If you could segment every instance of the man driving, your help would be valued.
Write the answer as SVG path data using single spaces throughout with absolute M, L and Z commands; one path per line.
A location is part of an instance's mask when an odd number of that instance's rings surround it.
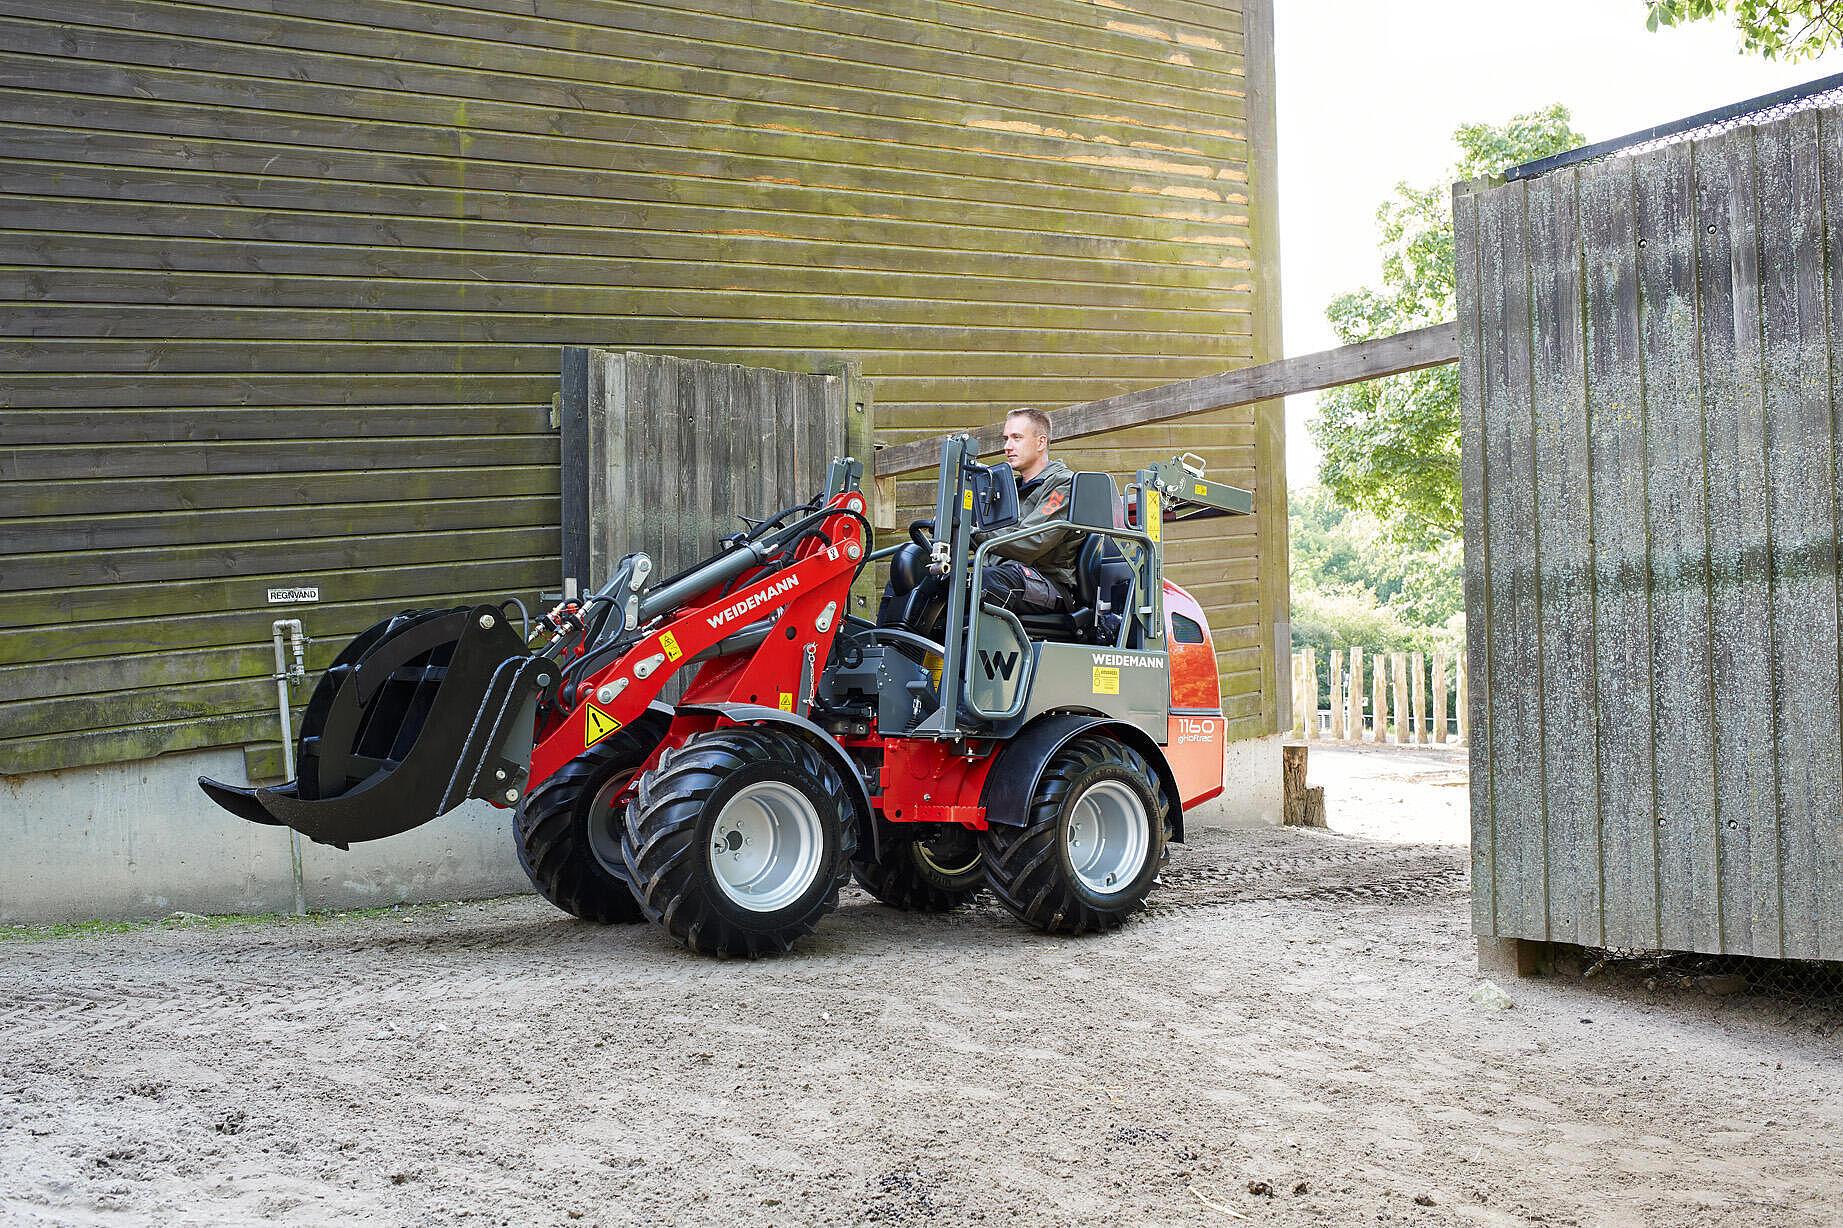
M 1014 471 L 1018 488 L 1020 520 L 1017 527 L 1046 526 L 1040 531 L 993 548 L 1000 560 L 983 571 L 982 598 L 1016 613 L 1047 613 L 1070 609 L 1069 598 L 1076 586 L 1075 571 L 1083 536 L 1058 526 L 1065 524 L 1073 473 L 1062 462 L 1049 458 L 1051 429 L 1048 416 L 1036 407 L 1012 410 L 1005 419 L 1003 441 L 1006 460 Z

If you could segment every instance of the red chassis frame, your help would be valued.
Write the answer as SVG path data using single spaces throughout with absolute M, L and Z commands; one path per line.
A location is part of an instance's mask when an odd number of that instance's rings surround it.
M 771 635 L 749 653 L 703 661 L 680 704 L 759 703 L 804 716 L 812 703 L 811 687 L 822 672 L 848 608 L 849 590 L 864 553 L 862 494 L 848 492 L 834 496 L 826 506 L 835 512 L 817 526 L 828 541 L 811 538 L 800 544 L 791 565 L 763 576 L 761 567 L 745 573 L 734 582 L 696 595 L 664 625 L 576 687 L 576 707 L 542 714 L 532 759 L 529 789 L 536 787 L 588 748 L 638 718 L 685 662 L 752 622 L 784 609 Z M 681 712 L 660 748 L 680 744 L 691 734 L 716 726 L 716 716 Z M 808 651 L 813 665 L 804 675 L 810 693 L 797 693 Z M 595 698 L 605 687 L 619 690 L 606 704 Z

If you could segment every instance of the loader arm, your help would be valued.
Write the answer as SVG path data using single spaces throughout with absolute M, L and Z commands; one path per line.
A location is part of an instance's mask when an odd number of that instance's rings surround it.
M 576 685 L 574 705 L 558 701 L 540 709 L 538 741 L 532 755 L 530 774 L 534 788 L 593 745 L 639 718 L 670 680 L 690 665 L 699 667 L 682 700 L 686 704 L 758 704 L 804 715 L 812 703 L 813 691 L 847 611 L 850 586 L 866 555 L 862 497 L 854 492 L 835 496 L 826 506 L 836 512 L 826 517 L 789 565 L 775 569 L 753 567 L 731 584 L 718 585 L 698 593 L 626 650 Z

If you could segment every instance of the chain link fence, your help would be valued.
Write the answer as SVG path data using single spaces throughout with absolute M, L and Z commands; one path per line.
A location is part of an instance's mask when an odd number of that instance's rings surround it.
M 1581 949 L 1575 957 L 1579 963 L 1564 970 L 1590 980 L 1600 978 L 1662 998 L 1671 995 L 1700 995 L 1748 1001 L 1795 1024 L 1808 1026 L 1824 1036 L 1843 1036 L 1843 963 L 1635 949 Z
M 1677 143 L 1707 138 L 1743 126 L 1767 123 L 1801 111 L 1843 105 L 1843 74 L 1838 74 L 1703 113 L 1513 167 L 1503 172 L 1506 182 L 1534 178 L 1563 167 L 1585 165 L 1617 157 L 1632 156 Z

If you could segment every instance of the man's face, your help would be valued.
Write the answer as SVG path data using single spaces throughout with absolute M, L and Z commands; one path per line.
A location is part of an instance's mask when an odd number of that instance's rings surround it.
M 1013 416 L 1006 419 L 1003 441 L 1007 463 L 1016 471 L 1027 474 L 1037 466 L 1047 451 L 1047 437 L 1038 431 L 1027 417 Z

